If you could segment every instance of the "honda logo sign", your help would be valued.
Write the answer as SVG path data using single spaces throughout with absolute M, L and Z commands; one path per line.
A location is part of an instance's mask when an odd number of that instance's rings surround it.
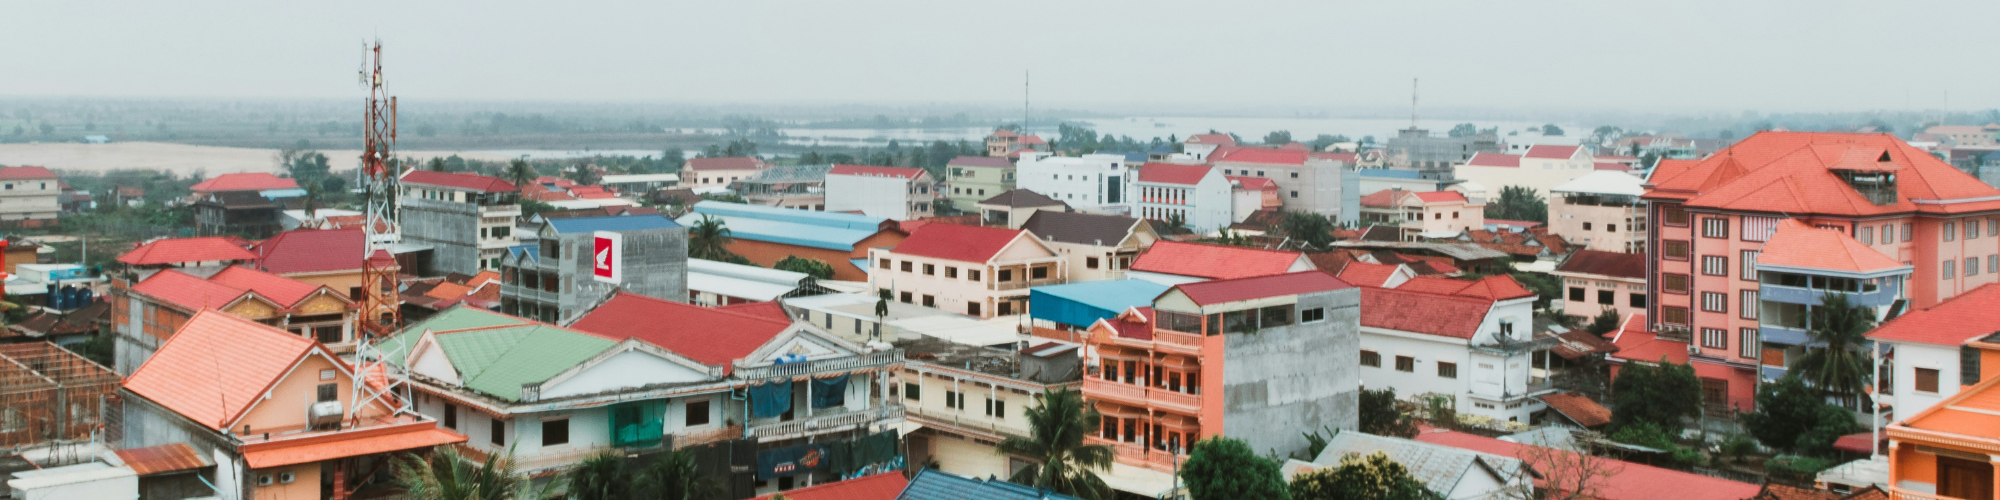
M 593 234 L 593 247 L 592 258 L 594 279 L 598 281 L 616 284 L 621 282 L 622 274 L 622 233 L 600 231 Z

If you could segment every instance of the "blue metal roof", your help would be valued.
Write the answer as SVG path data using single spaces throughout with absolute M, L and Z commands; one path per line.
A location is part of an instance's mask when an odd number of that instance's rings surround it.
M 1075 497 L 1008 482 L 999 478 L 978 479 L 960 476 L 935 469 L 924 469 L 910 480 L 905 490 L 898 496 L 896 500 L 961 500 L 975 498 L 985 500 L 1081 500 Z
M 539 261 L 539 244 L 522 244 L 506 248 L 510 258 L 518 257 L 524 254 L 530 258 Z
M 1132 307 L 1146 307 L 1167 290 L 1167 286 L 1142 280 L 1128 279 L 1036 287 L 1030 290 L 1030 317 L 1080 327 L 1087 327 L 1100 319 L 1112 318 Z
M 698 222 L 705 215 L 721 219 L 729 230 L 732 238 L 852 252 L 856 243 L 877 233 L 885 218 L 860 215 L 822 212 L 709 201 L 697 202 L 692 211 L 679 219 L 680 224 L 690 226 Z
M 1359 175 L 1363 177 L 1389 178 L 1404 179 L 1420 179 L 1420 172 L 1411 170 L 1370 169 L 1363 169 L 1358 171 Z
M 674 221 L 661 216 L 640 215 L 614 216 L 550 219 L 546 220 L 559 233 L 565 234 L 598 231 L 631 231 L 682 227 Z

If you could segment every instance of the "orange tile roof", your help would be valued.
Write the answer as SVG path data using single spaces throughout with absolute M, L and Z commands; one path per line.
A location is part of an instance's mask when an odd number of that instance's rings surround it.
M 1399 269 L 1399 265 L 1377 264 L 1356 261 L 1347 264 L 1339 272 L 1338 277 L 1342 280 L 1356 285 L 1382 287 Z
M 181 307 L 190 311 L 221 308 L 244 296 L 247 290 L 205 280 L 178 270 L 170 269 L 159 272 L 132 286 L 130 290 L 158 300 Z
M 1454 202 L 1460 202 L 1462 203 L 1470 201 L 1461 193 L 1452 191 L 1435 191 L 1431 192 L 1418 192 L 1413 194 L 1425 203 Z
M 1867 334 L 1870 339 L 1899 342 L 1912 342 L 1955 347 L 1993 333 L 1996 325 L 2000 325 L 2000 284 L 1985 284 L 1929 307 L 1908 312 L 1881 324 Z
M 190 187 L 191 191 L 200 192 L 229 191 L 257 191 L 281 189 L 295 189 L 299 187 L 293 179 L 281 178 L 269 173 L 233 173 L 222 174 Z
M 280 305 L 287 308 L 293 307 L 315 292 L 320 291 L 323 287 L 240 266 L 232 266 L 217 273 L 209 278 L 209 282 L 229 287 L 251 291 Z
M 1904 213 L 1948 214 L 2000 209 L 2000 192 L 1929 154 L 1887 134 L 1812 133 L 1804 132 L 1760 132 L 1700 161 L 1663 161 L 1649 179 L 1648 199 L 1684 202 L 1691 207 L 1800 215 L 1815 214 L 1858 216 Z M 1896 170 L 1896 196 L 1893 204 L 1875 205 L 1835 175 L 1835 171 L 1843 169 L 1871 172 Z M 1877 161 L 1864 161 L 1871 154 Z
M 1303 253 L 1184 242 L 1160 241 L 1138 256 L 1130 270 L 1215 279 L 1225 279 L 1272 275 L 1286 273 L 1303 257 Z
M 1553 409 L 1586 428 L 1593 428 L 1611 423 L 1611 411 L 1602 405 L 1578 393 L 1570 392 L 1543 395 L 1539 399 Z
M 1869 247 L 1850 237 L 1843 231 L 1820 229 L 1791 218 L 1779 222 L 1776 230 L 1764 245 L 1756 260 L 1758 265 L 1765 265 L 1862 273 L 1868 273 L 1909 268 L 1899 261 Z
M 115 455 L 128 467 L 140 476 L 196 469 L 214 465 L 205 459 L 186 443 L 170 443 L 163 445 L 140 448 L 116 450 Z
M 430 447 L 468 441 L 466 436 L 437 427 L 435 421 L 408 421 L 400 423 L 317 434 L 288 439 L 248 442 L 241 446 L 242 454 L 249 468 L 258 469 L 319 462 L 334 459 L 371 455 Z
M 1910 441 L 1898 430 L 1913 429 L 1961 435 L 1973 439 L 1960 439 L 1965 441 L 1982 442 L 1994 447 L 2000 447 L 1991 443 L 2000 439 L 2000 389 L 1994 389 L 2000 382 L 2000 377 L 1994 377 L 1962 390 L 1957 394 L 1937 403 L 1925 410 L 1891 425 L 1889 437 L 1901 441 Z
M 1497 275 L 1474 280 L 1465 280 L 1433 276 L 1421 276 L 1411 279 L 1395 288 L 1399 290 L 1446 295 L 1453 295 L 1493 300 L 1504 300 L 1533 297 L 1534 293 L 1509 276 Z
M 237 239 L 222 237 L 200 237 L 198 238 L 178 238 L 157 240 L 143 244 L 117 258 L 118 262 L 133 265 L 152 265 L 181 263 L 185 262 L 254 260 L 256 255 L 245 249 Z
M 196 313 L 143 364 L 125 380 L 124 388 L 212 430 L 222 430 L 231 425 L 264 396 L 265 392 L 309 354 L 322 348 L 314 341 L 256 322 L 211 310 Z
M 1536 145 L 1531 147 L 1522 156 L 1526 158 L 1561 159 L 1568 159 L 1574 156 L 1581 148 L 1580 146 L 1542 145 Z
M 1645 315 L 1633 314 L 1627 316 L 1624 324 L 1612 340 L 1619 350 L 1610 357 L 1615 359 L 1651 363 L 1656 363 L 1664 359 L 1668 362 L 1679 364 L 1685 364 L 1689 362 L 1686 342 L 1682 342 L 1658 339 L 1656 334 L 1648 331 Z

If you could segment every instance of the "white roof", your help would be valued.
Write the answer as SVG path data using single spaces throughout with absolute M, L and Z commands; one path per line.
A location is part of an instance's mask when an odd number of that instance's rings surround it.
M 795 285 L 810 275 L 803 273 L 788 271 L 702 259 L 689 259 L 687 263 L 689 274 L 699 273 L 731 277 L 784 285 Z
M 637 205 L 637 203 L 621 198 L 600 198 L 596 199 L 558 200 L 546 202 L 547 204 L 560 209 L 587 209 L 598 208 L 608 206 L 630 206 Z
M 781 303 L 786 306 L 825 313 L 848 318 L 863 319 L 872 323 L 877 318 L 874 314 L 874 305 L 878 299 L 864 294 L 836 293 L 802 297 L 786 298 Z M 914 318 L 940 316 L 959 316 L 947 311 L 894 301 L 890 301 L 888 319 L 893 326 L 898 320 Z
M 678 182 L 679 178 L 678 174 L 672 173 L 665 173 L 661 174 L 635 174 L 603 175 L 598 184 L 642 183 L 649 182 Z
M 795 290 L 797 286 L 787 286 L 726 276 L 696 273 L 691 271 L 687 276 L 687 288 L 692 291 L 709 293 L 758 301 L 771 301 Z
M 1624 172 L 1608 170 L 1600 170 L 1585 175 L 1550 189 L 1551 192 L 1562 192 L 1635 196 L 1643 195 L 1645 190 L 1642 185 L 1644 181 L 1638 177 Z
M 130 467 L 115 467 L 99 462 L 92 462 L 82 464 L 32 471 L 17 472 L 13 474 L 14 478 L 8 482 L 8 486 L 16 490 L 29 491 L 93 482 L 123 479 L 131 483 L 135 491 L 137 483 L 136 474 Z
M 938 315 L 892 320 L 888 324 L 897 328 L 904 334 L 917 334 L 965 345 L 982 346 L 1013 345 L 1027 337 L 1013 329 L 996 326 L 973 318 L 954 315 Z

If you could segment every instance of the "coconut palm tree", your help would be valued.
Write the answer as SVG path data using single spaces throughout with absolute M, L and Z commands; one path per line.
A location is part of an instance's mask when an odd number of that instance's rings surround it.
M 567 496 L 576 500 L 624 500 L 630 495 L 632 483 L 624 456 L 613 451 L 592 456 L 567 473 L 568 482 Z
M 723 220 L 714 218 L 704 213 L 700 220 L 691 226 L 688 233 L 689 257 L 693 258 L 720 261 L 728 261 L 733 254 L 727 249 L 732 240 L 731 231 Z
M 1863 347 L 1866 342 L 1865 333 L 1873 328 L 1875 322 L 1870 309 L 1850 305 L 1847 295 L 1829 293 L 1824 296 L 1821 306 L 1813 310 L 1808 332 L 1812 344 L 1795 364 L 1798 374 L 1825 394 L 1846 396 L 1862 393 L 1871 378 L 1870 364 Z
M 881 331 L 881 325 L 886 322 L 886 317 L 889 312 L 889 303 L 891 299 L 891 291 L 887 289 L 880 289 L 878 292 L 878 300 L 875 304 L 874 310 L 878 320 L 873 329 L 874 336 L 879 340 Z
M 724 493 L 722 485 L 698 469 L 692 450 L 683 449 L 664 454 L 638 471 L 637 491 L 648 492 L 648 497 L 663 500 L 694 500 L 718 498 Z
M 517 187 L 524 186 L 534 181 L 537 176 L 535 169 L 527 162 L 525 158 L 516 158 L 510 162 L 504 171 L 505 178 L 510 182 L 514 183 Z
M 1108 487 L 1093 470 L 1109 470 L 1115 453 L 1108 445 L 1084 445 L 1084 439 L 1098 429 L 1102 416 L 1075 391 L 1066 388 L 1061 390 L 1047 390 L 1035 396 L 1037 405 L 1025 411 L 1031 430 L 1031 438 L 1009 437 L 997 446 L 1001 453 L 1026 457 L 1038 463 L 1024 468 L 1011 477 L 1010 481 L 1090 500 L 1103 500 L 1112 496 Z
M 396 463 L 398 485 L 405 490 L 405 497 L 414 500 L 541 500 L 553 497 L 554 480 L 537 488 L 532 479 L 516 472 L 511 454 L 490 456 L 483 463 L 475 464 L 466 460 L 453 447 L 439 447 L 427 457 L 409 455 Z

